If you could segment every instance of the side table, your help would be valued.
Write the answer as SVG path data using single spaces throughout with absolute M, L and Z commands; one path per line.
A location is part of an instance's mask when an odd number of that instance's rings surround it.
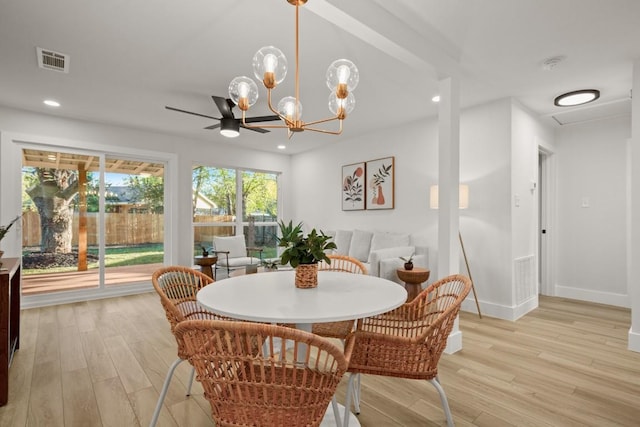
M 212 267 L 218 260 L 217 256 L 195 256 L 195 264 L 201 267 L 201 272 L 205 274 L 215 280 L 214 274 L 212 268 Z
M 403 268 L 400 268 L 396 270 L 398 278 L 405 283 L 404 287 L 407 292 L 407 302 L 409 302 L 415 298 L 422 290 L 421 284 L 427 281 L 430 275 L 430 269 L 415 267 L 411 270 L 407 270 Z

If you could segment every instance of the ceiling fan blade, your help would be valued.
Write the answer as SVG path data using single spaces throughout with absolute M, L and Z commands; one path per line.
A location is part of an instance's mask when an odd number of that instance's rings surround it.
M 216 129 L 221 127 L 221 123 L 217 123 L 219 124 L 216 124 L 203 128 L 209 130 Z
M 235 105 L 230 99 L 225 98 L 213 95 L 212 94 L 212 99 L 213 99 L 223 118 L 235 118 L 231 108 Z
M 165 106 L 166 109 L 170 110 L 184 113 L 198 116 L 202 117 L 216 120 L 220 120 L 220 118 L 215 117 L 202 114 L 184 110 L 168 106 Z
M 241 128 L 261 133 L 268 133 L 271 132 L 267 129 L 260 128 L 248 127 L 245 126 L 241 123 L 239 123 L 240 127 L 243 127 Z
M 271 116 L 266 116 L 246 117 L 245 119 L 245 123 L 254 123 L 258 122 L 275 121 L 280 120 L 280 117 L 276 115 L 269 115 Z

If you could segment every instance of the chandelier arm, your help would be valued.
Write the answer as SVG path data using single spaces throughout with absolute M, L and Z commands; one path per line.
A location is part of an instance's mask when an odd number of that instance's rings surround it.
M 305 129 L 308 126 L 312 126 L 318 124 L 324 123 L 337 120 L 341 120 L 340 119 L 338 116 L 334 116 L 332 117 L 323 119 L 310 122 L 306 122 L 304 125 Z
M 338 131 L 332 131 L 324 129 L 315 128 L 311 127 L 306 127 L 305 125 L 304 130 L 307 131 L 311 131 L 326 134 L 336 135 L 340 135 L 342 133 L 343 129 L 342 124 L 343 120 L 340 120 L 340 127 Z

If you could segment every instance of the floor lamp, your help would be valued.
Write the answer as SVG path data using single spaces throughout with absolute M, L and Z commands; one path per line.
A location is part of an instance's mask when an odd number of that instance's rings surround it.
M 461 234 L 459 230 L 459 239 L 468 275 L 471 282 L 474 297 L 479 317 L 482 318 L 482 316 L 472 276 L 470 270 L 469 264 Z M 459 209 L 464 209 L 468 208 L 469 202 L 469 196 L 468 185 L 459 185 Z M 438 185 L 433 185 L 430 189 L 430 208 L 434 209 L 438 209 Z

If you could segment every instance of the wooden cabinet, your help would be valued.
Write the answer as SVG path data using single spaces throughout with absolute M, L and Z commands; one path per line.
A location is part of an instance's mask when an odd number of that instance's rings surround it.
M 16 258 L 0 258 L 2 265 L 0 268 L 0 406 L 6 404 L 8 399 L 8 385 L 9 369 L 14 353 L 19 347 L 20 311 L 21 275 L 20 259 Z

